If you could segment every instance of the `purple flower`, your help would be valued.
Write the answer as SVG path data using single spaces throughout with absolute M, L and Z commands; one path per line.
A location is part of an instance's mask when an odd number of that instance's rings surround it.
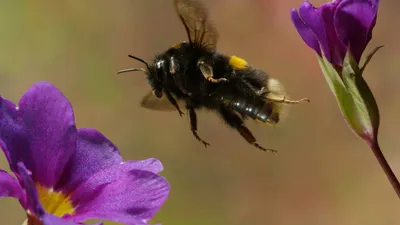
M 167 198 L 169 193 L 169 183 L 157 173 L 163 170 L 162 164 L 156 159 L 149 159 L 141 161 L 123 161 L 116 146 L 99 132 L 93 129 L 76 129 L 73 111 L 71 104 L 57 88 L 48 83 L 43 82 L 36 84 L 27 91 L 21 99 L 17 106 L 4 98 L 0 98 L 0 146 L 5 154 L 15 178 L 4 170 L 0 170 L 0 197 L 16 197 L 27 213 L 30 224 L 59 225 L 68 225 L 80 223 L 88 219 L 101 219 L 134 225 L 144 224 L 153 217 Z
M 372 31 L 376 23 L 379 0 L 335 0 L 329 3 L 322 4 L 319 8 L 315 8 L 312 4 L 306 1 L 301 5 L 298 11 L 292 9 L 291 15 L 293 23 L 304 41 L 307 45 L 315 50 L 320 56 L 324 55 L 328 61 L 338 66 L 342 66 L 347 51 L 349 50 L 357 63 L 359 63 L 362 54 L 365 48 L 371 39 L 372 35 Z

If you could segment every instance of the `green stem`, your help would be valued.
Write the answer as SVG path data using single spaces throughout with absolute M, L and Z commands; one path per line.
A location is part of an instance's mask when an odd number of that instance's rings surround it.
M 377 141 L 373 141 L 368 143 L 375 156 L 390 182 L 398 197 L 400 198 L 400 184 L 398 180 L 390 167 L 383 154 L 381 150 Z

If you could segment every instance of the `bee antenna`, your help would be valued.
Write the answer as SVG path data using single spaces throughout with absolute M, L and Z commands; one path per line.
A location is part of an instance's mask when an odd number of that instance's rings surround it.
M 128 55 L 129 57 L 141 62 L 146 65 L 147 68 L 150 72 L 150 69 L 148 63 L 142 59 L 132 55 Z
M 146 72 L 150 71 L 150 68 L 147 62 L 140 58 L 130 55 L 128 55 L 129 57 L 141 62 L 145 64 L 147 68 L 148 69 L 140 68 L 134 68 L 124 69 L 117 72 L 117 74 L 129 72 L 136 71 L 141 71 L 146 73 Z
M 117 72 L 117 74 L 125 73 L 128 72 L 138 71 L 147 72 L 147 70 L 143 68 L 131 68 L 127 69 L 124 69 Z

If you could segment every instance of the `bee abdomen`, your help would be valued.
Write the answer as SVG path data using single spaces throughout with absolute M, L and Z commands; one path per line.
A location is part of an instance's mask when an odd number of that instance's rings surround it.
M 274 109 L 275 105 L 271 102 L 259 101 L 249 101 L 245 99 L 234 99 L 230 97 L 221 96 L 220 101 L 226 106 L 244 116 L 246 116 L 263 123 L 275 124 L 279 122 L 279 115 Z

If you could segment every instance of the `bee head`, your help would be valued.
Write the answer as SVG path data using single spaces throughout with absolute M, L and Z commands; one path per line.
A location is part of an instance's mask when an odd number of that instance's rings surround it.
M 162 73 L 162 68 L 164 67 L 161 61 L 156 62 L 155 65 L 150 65 L 145 61 L 142 59 L 135 56 L 129 55 L 129 57 L 143 63 L 146 67 L 144 68 L 133 68 L 125 69 L 118 71 L 118 74 L 129 72 L 140 71 L 146 73 L 151 86 L 152 86 L 155 95 L 160 98 L 162 95 L 161 79 Z

